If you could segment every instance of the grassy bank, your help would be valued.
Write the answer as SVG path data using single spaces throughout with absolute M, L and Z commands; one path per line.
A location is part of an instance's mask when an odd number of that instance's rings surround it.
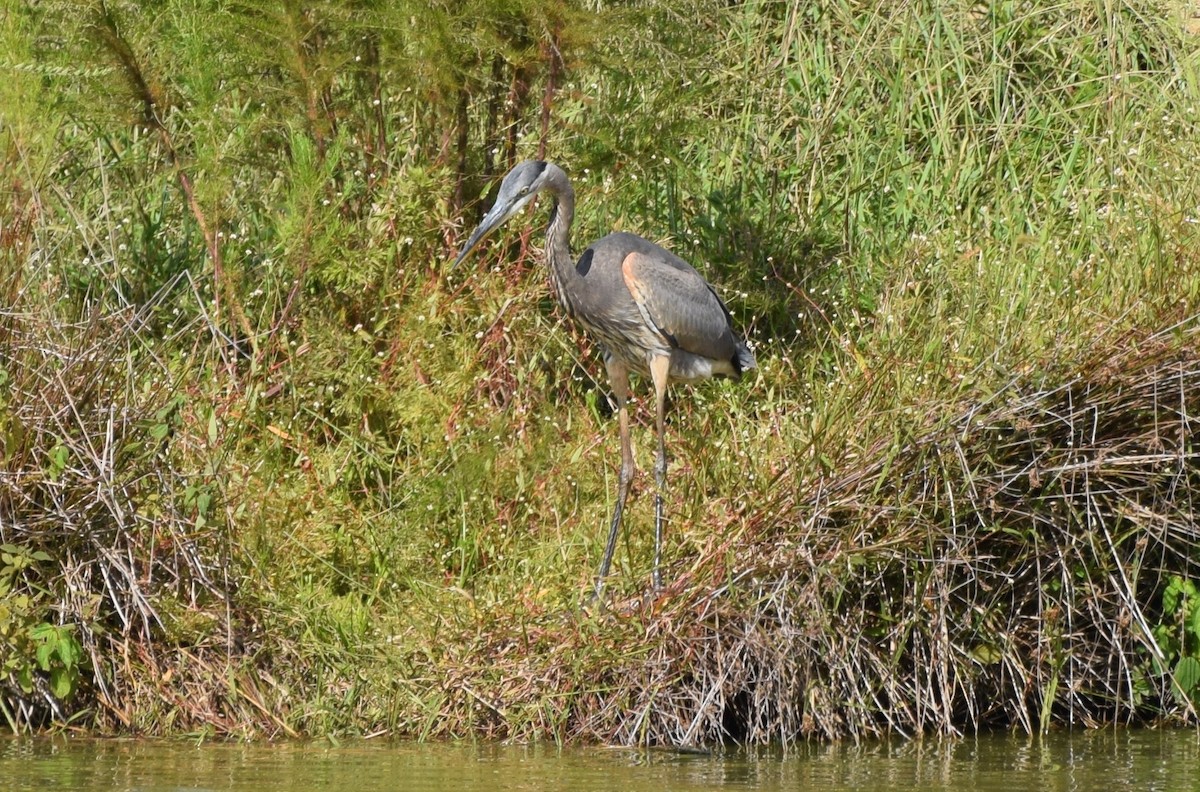
M 38 5 L 1 11 L 0 154 L 4 159 L 0 214 L 0 545 L 0 709 L 13 731 L 62 723 L 103 731 L 249 736 L 338 733 L 677 743 L 1128 723 L 1194 723 L 1200 682 L 1195 440 L 1200 409 L 1200 88 L 1193 9 L 1169 4 L 876 4 L 692 3 L 599 9 L 578 5 L 252 4 L 174 0 L 145 15 L 132 4 Z M 652 479 L 639 476 L 605 609 L 580 608 L 599 555 L 615 480 L 616 434 L 596 349 L 557 319 L 537 250 L 544 213 L 516 222 L 459 277 L 446 277 L 446 260 L 487 203 L 489 185 L 516 159 L 543 155 L 564 164 L 577 186 L 576 247 L 617 227 L 665 242 L 717 282 L 762 364 L 754 378 L 675 392 L 664 593 L 648 597 Z M 637 404 L 638 462 L 648 470 L 650 416 Z

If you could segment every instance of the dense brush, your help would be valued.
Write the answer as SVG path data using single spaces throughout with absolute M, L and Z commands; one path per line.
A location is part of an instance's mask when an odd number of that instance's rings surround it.
M 686 744 L 1111 723 L 1194 723 L 1200 686 L 1200 585 L 1195 504 L 1200 377 L 1200 82 L 1194 9 L 1172 3 L 717 2 L 647 2 L 600 11 L 578 2 L 350 3 L 165 2 L 161 14 L 116 1 L 31 3 L 0 15 L 0 625 L 0 715 L 13 731 L 57 723 L 139 733 L 468 735 Z M 501 232 L 450 277 L 446 268 L 506 168 L 531 157 L 563 163 L 576 190 L 578 239 L 633 231 L 693 262 L 725 301 L 760 365 L 742 377 L 678 394 L 667 429 L 672 458 L 661 598 L 644 592 L 652 560 L 652 477 L 636 477 L 603 606 L 581 607 L 602 549 L 615 480 L 616 431 L 597 350 L 558 320 L 535 241 Z M 653 422 L 642 397 L 631 406 L 639 469 L 648 471 Z

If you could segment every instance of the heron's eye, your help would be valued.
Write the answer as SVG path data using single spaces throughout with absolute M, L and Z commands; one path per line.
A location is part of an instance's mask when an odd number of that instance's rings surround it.
M 521 188 L 520 193 L 523 196 L 528 194 L 529 192 L 529 188 L 530 187 L 526 186 Z

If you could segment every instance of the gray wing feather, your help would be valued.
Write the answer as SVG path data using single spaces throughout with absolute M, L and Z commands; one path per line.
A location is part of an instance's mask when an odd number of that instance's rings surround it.
M 651 250 L 634 252 L 625 257 L 622 268 L 626 283 L 640 311 L 672 344 L 688 352 L 717 360 L 729 360 L 738 352 L 728 311 L 711 287 L 695 269 L 669 252 L 656 246 Z

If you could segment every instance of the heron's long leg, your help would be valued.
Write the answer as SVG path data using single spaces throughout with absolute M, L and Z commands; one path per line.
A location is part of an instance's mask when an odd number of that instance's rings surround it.
M 606 546 L 597 578 L 593 596 L 597 599 L 601 595 L 605 578 L 609 571 L 616 544 L 629 487 L 635 473 L 635 466 L 630 437 L 629 419 L 626 404 L 629 393 L 629 373 L 625 365 L 610 356 L 606 356 L 606 366 L 618 407 L 619 430 L 621 449 L 621 464 L 618 482 L 618 491 Z
M 662 587 L 660 565 L 664 522 L 663 503 L 666 484 L 667 460 L 665 446 L 665 402 L 669 377 L 670 361 L 669 356 L 659 356 L 652 359 L 650 368 L 655 390 L 656 402 L 657 456 L 655 466 L 656 491 L 655 496 L 655 546 L 652 573 L 652 586 L 656 591 Z

